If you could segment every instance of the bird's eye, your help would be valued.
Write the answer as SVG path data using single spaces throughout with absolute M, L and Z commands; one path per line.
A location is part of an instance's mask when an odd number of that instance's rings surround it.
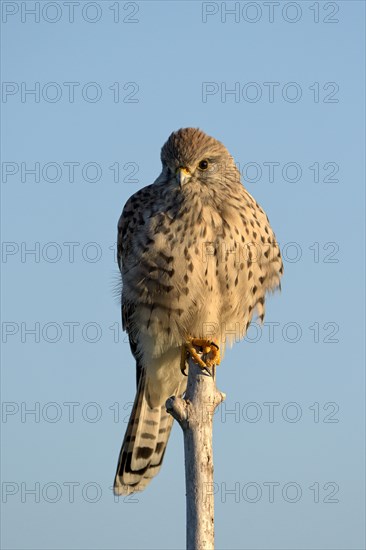
M 205 160 L 200 161 L 199 166 L 198 164 L 199 169 L 203 170 L 207 170 L 208 166 L 208 161 L 204 159 Z

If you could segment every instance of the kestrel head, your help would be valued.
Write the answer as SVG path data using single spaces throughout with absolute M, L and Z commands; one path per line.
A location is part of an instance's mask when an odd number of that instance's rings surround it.
M 161 158 L 163 166 L 163 174 L 167 181 L 175 183 L 181 187 L 181 189 L 195 187 L 198 185 L 203 185 L 207 186 L 219 183 L 223 175 L 227 179 L 237 181 L 239 174 L 237 170 L 233 159 L 223 144 L 214 138 L 209 136 L 199 129 L 193 128 L 183 128 L 171 134 L 161 150 Z

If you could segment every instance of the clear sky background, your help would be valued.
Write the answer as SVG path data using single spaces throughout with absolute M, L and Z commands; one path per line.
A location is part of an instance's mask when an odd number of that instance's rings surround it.
M 185 545 L 185 497 L 182 434 L 175 425 L 161 472 L 142 495 L 115 501 L 110 488 L 135 389 L 134 363 L 124 336 L 120 331 L 120 309 L 114 291 L 118 272 L 114 256 L 117 221 L 125 201 L 136 190 L 154 181 L 160 171 L 160 148 L 173 129 L 195 125 L 224 142 L 240 166 L 246 187 L 266 210 L 281 246 L 285 268 L 282 290 L 268 300 L 265 327 L 249 329 L 248 337 L 227 353 L 218 373 L 218 387 L 228 395 L 216 416 L 214 435 L 216 510 L 217 549 L 300 549 L 357 550 L 365 548 L 364 531 L 364 161 L 364 2 L 227 2 L 118 2 L 106 1 L 71 4 L 63 2 L 39 2 L 39 21 L 25 10 L 37 8 L 34 2 L 2 2 L 2 135 L 7 137 L 2 146 L 2 400 L 2 545 L 4 549 L 182 549 Z

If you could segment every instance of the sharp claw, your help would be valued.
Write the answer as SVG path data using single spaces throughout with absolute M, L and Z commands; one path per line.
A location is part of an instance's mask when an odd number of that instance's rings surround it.
M 207 367 L 203 367 L 202 370 L 202 371 L 207 373 L 208 375 L 212 377 L 213 375 L 211 370 Z
M 194 363 L 199 365 L 203 371 L 204 371 L 210 376 L 214 376 L 213 372 L 216 364 L 219 364 L 220 360 L 219 346 L 214 342 L 206 339 L 192 338 L 182 345 L 181 366 L 180 370 L 184 376 L 187 376 L 186 369 L 186 357 L 190 356 Z M 214 355 L 213 359 L 205 361 L 206 363 L 201 359 L 201 355 L 208 355 L 211 351 Z M 195 348 L 200 348 L 198 353 Z

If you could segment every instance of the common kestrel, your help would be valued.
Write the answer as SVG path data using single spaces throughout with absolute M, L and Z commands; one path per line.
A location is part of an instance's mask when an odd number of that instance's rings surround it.
M 174 418 L 166 412 L 165 402 L 172 395 L 183 395 L 187 379 L 181 369 L 181 347 L 194 338 L 215 342 L 223 355 L 225 344 L 244 337 L 255 312 L 263 322 L 265 303 L 265 294 L 279 286 L 283 268 L 280 251 L 266 214 L 243 186 L 234 160 L 223 144 L 198 129 L 186 128 L 172 133 L 161 150 L 162 172 L 153 184 L 145 187 L 130 197 L 124 208 L 118 224 L 118 262 L 122 277 L 122 328 L 127 331 L 137 370 L 137 393 L 119 457 L 114 486 L 115 494 L 126 494 L 143 490 L 160 469 Z

